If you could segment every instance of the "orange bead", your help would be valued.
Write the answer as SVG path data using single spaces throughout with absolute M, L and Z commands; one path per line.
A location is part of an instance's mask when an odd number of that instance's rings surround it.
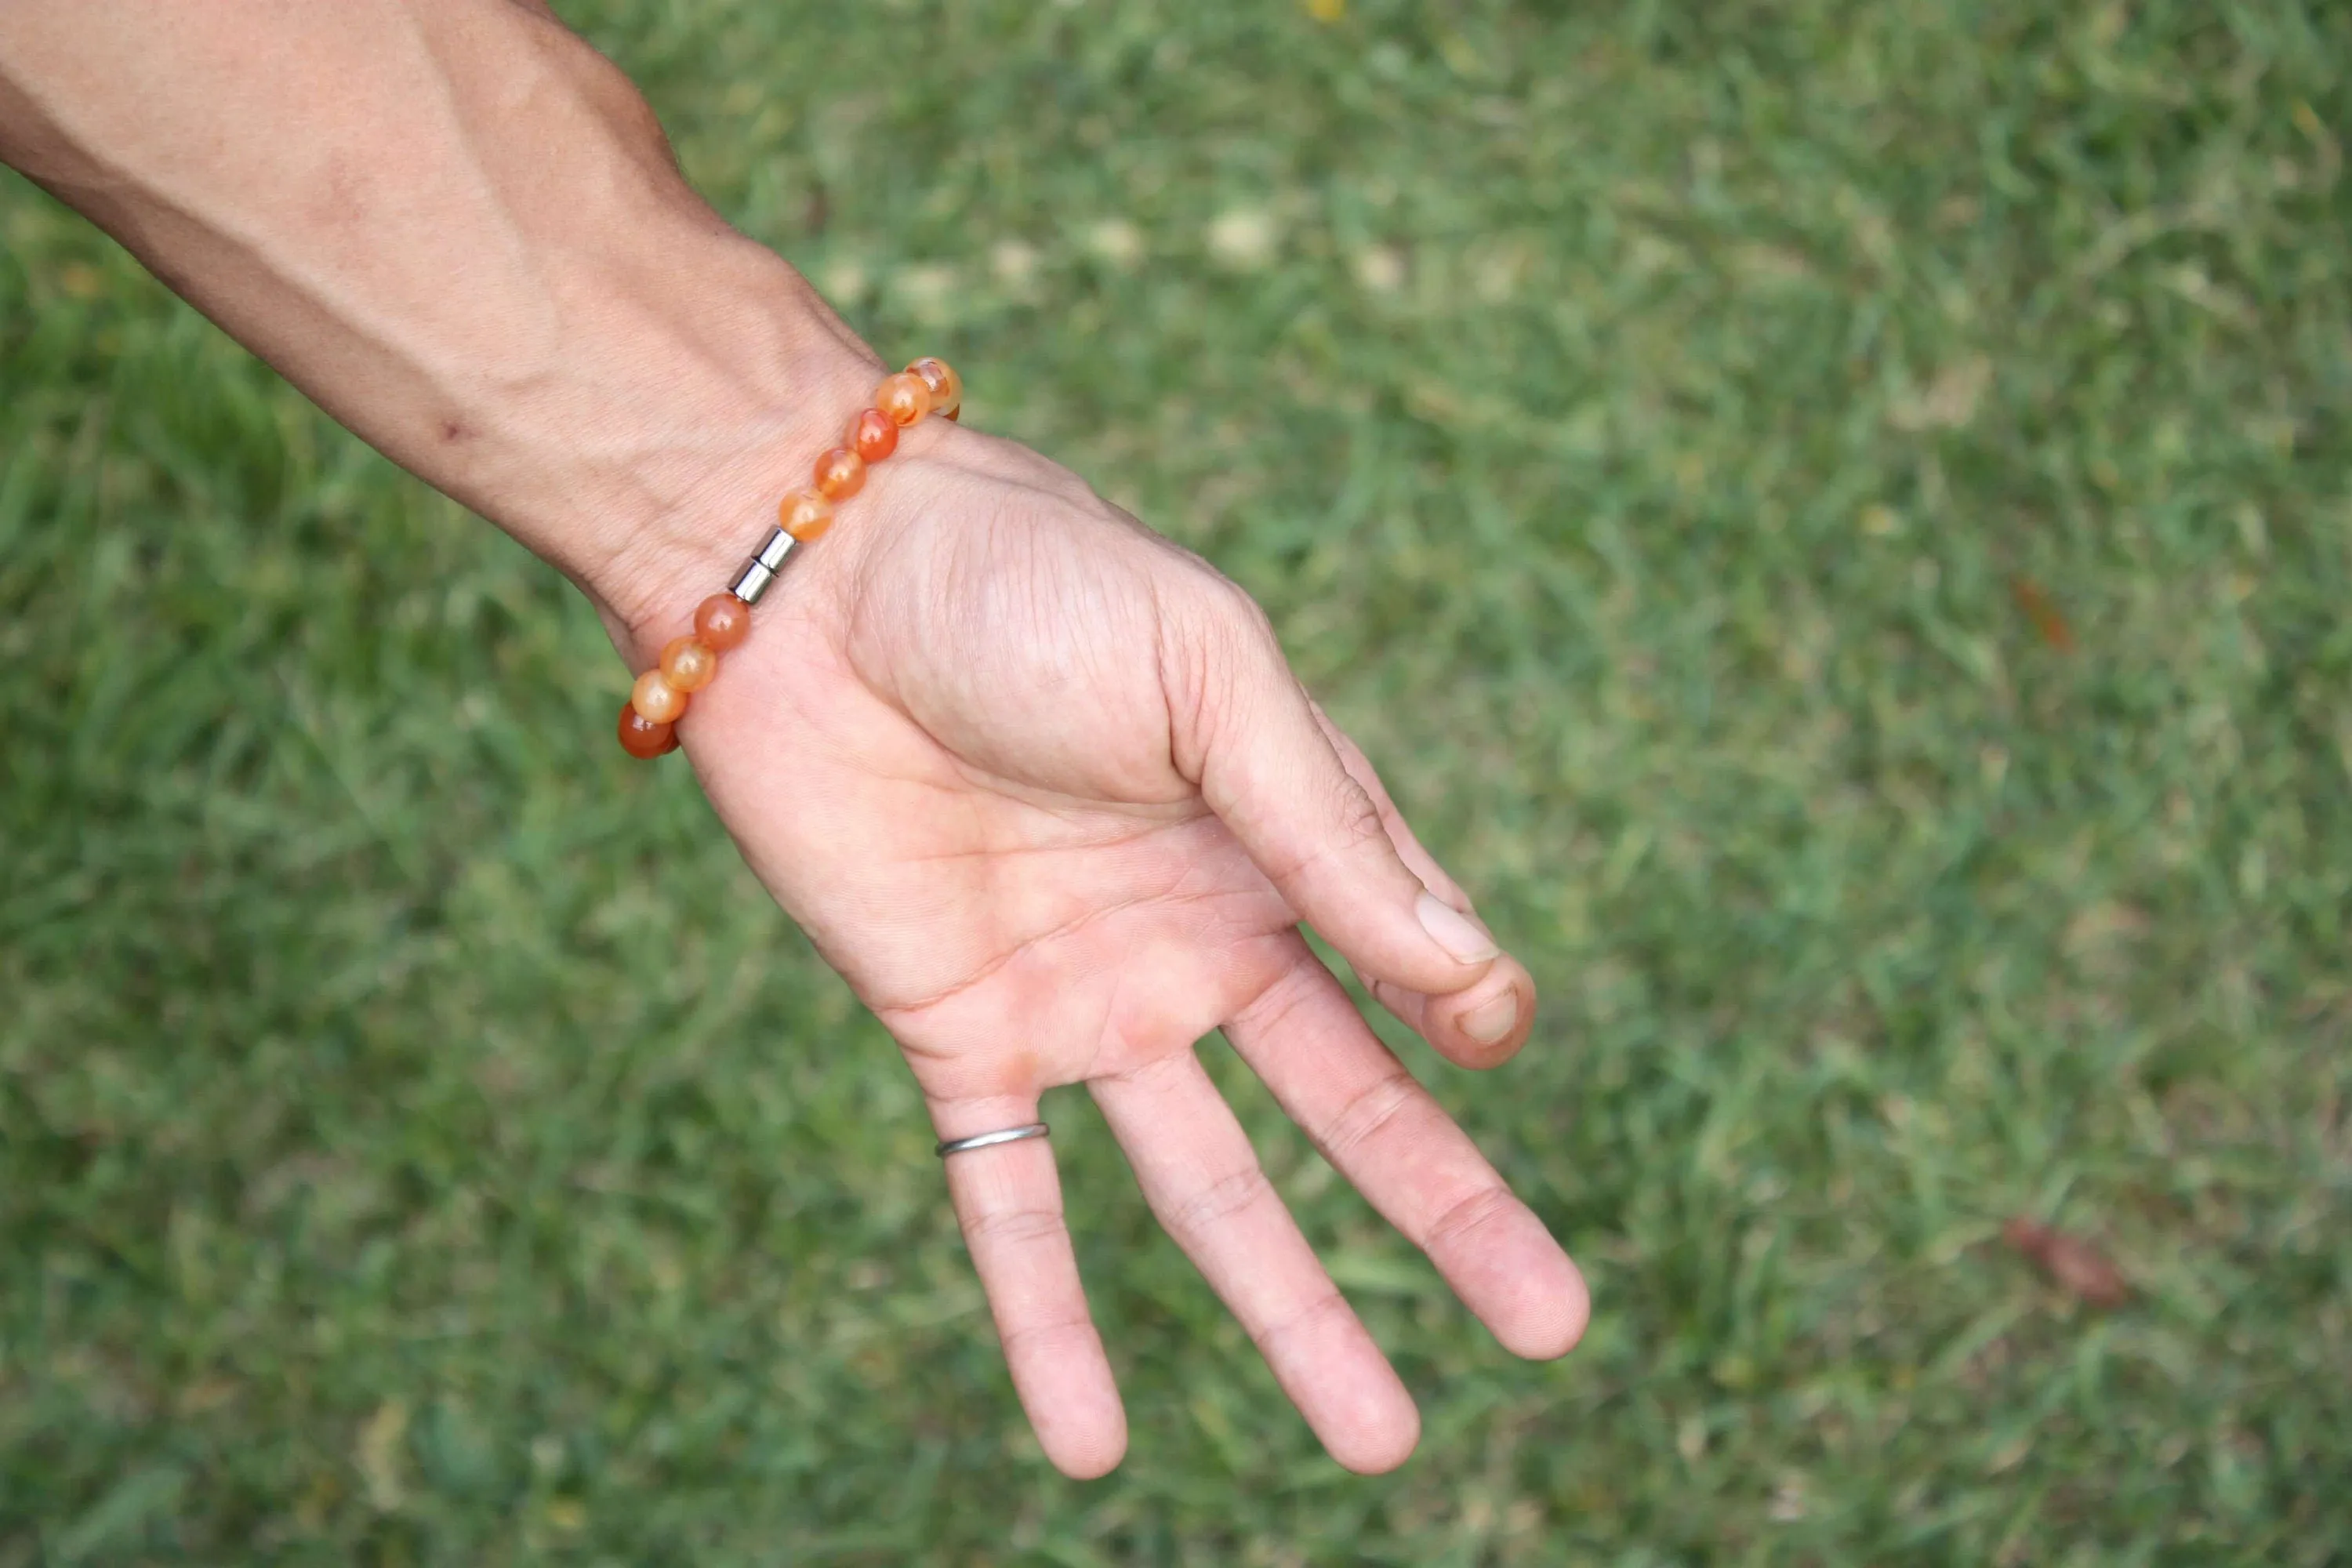
M 869 408 L 863 411 L 852 421 L 845 442 L 867 464 L 878 462 L 890 456 L 898 442 L 898 426 L 887 416 L 876 409 Z
M 920 376 L 903 372 L 886 378 L 877 389 L 873 405 L 899 426 L 912 426 L 931 410 L 933 399 L 930 390 Z
M 631 700 L 634 710 L 652 723 L 671 724 L 685 711 L 688 705 L 688 695 L 669 684 L 658 668 L 641 673 L 634 685 Z
M 667 683 L 677 691 L 690 694 L 708 686 L 719 670 L 719 658 L 715 651 L 697 637 L 686 637 L 674 639 L 664 647 L 659 663 L 660 673 Z
M 780 525 L 796 541 L 806 542 L 821 536 L 832 525 L 835 510 L 824 495 L 810 490 L 788 497 L 779 509 Z
M 933 409 L 950 419 L 956 418 L 960 410 L 961 385 L 960 377 L 947 363 L 935 357 L 927 356 L 911 363 L 906 370 L 921 379 L 931 395 Z
M 751 606 L 731 594 L 722 592 L 708 598 L 698 605 L 694 617 L 695 636 L 714 651 L 723 653 L 740 646 L 749 635 L 751 622 Z
M 651 759 L 676 749 L 678 743 L 672 724 L 653 722 L 637 712 L 633 703 L 625 703 L 620 710 L 618 731 L 620 743 L 630 755 L 641 759 Z
M 855 450 L 847 447 L 837 447 L 824 453 L 817 461 L 814 471 L 816 491 L 826 500 L 837 501 L 852 497 L 862 488 L 866 476 L 866 462 Z

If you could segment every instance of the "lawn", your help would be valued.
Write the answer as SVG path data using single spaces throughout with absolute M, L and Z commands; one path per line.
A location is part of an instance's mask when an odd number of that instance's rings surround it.
M 1056 1478 L 1027 1436 L 943 1197 L 922 1111 L 889 1043 L 744 871 L 683 767 L 632 765 L 609 736 L 625 671 L 556 576 L 349 438 L 67 212 L 12 176 L 0 185 L 0 1568 L 131 1563 L 1064 1564 L 2327 1563 L 2352 1561 L 2352 16 L 2325 0 L 1285 3 L 596 0 L 563 9 L 642 82 L 713 202 L 811 275 L 887 354 L 943 352 L 966 372 L 973 422 L 1031 440 L 1255 590 L 1313 684 L 1544 985 L 1547 1012 L 1524 1056 L 1487 1077 L 1453 1071 L 1382 1025 L 1586 1267 L 1596 1307 L 1586 1345 L 1555 1365 L 1513 1362 L 1325 1165 L 1214 1038 L 1202 1046 L 1302 1221 L 1424 1407 L 1420 1455 L 1378 1480 L 1332 1465 L 1143 1205 L 1083 1095 L 1050 1100 L 1079 1253 L 1135 1427 L 1124 1468 L 1093 1485 Z M 2000 1241 L 2020 1214 L 2089 1237 L 2124 1269 L 2133 1299 L 2095 1308 Z

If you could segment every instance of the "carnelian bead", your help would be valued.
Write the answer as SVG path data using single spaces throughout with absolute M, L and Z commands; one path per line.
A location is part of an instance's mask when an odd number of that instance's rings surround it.
M 718 671 L 719 659 L 714 650 L 696 637 L 686 637 L 674 639 L 664 647 L 658 667 L 664 680 L 676 690 L 689 694 L 708 686 Z
M 631 702 L 635 711 L 654 723 L 672 723 L 683 713 L 688 706 L 688 695 L 670 684 L 658 668 L 642 672 L 634 685 Z
M 879 462 L 891 455 L 898 442 L 898 426 L 887 416 L 877 409 L 869 408 L 863 411 L 852 421 L 845 442 L 866 464 Z
M 618 737 L 621 744 L 634 758 L 649 759 L 663 755 L 678 745 L 672 723 L 655 723 L 637 712 L 633 703 L 625 702 L 619 712 Z
M 810 490 L 788 497 L 780 507 L 780 525 L 796 541 L 804 542 L 819 537 L 831 526 L 835 510 L 824 495 Z
M 886 378 L 877 389 L 873 405 L 898 426 L 912 426 L 931 410 L 933 400 L 930 389 L 919 375 L 903 372 Z
M 960 377 L 947 363 L 935 357 L 927 356 L 911 363 L 907 368 L 907 372 L 921 379 L 931 395 L 933 409 L 954 420 L 960 412 L 961 385 Z
M 862 488 L 866 476 L 866 462 L 855 450 L 847 447 L 837 447 L 824 453 L 817 461 L 814 470 L 815 489 L 825 500 L 837 501 L 852 497 Z
M 748 637 L 751 625 L 751 606 L 731 594 L 723 592 L 708 597 L 697 609 L 694 619 L 695 636 L 715 652 L 724 653 L 739 646 Z

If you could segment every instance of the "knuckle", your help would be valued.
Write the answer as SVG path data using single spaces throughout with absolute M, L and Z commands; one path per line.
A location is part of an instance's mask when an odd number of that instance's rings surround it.
M 1063 1217 L 1059 1212 L 1045 1207 L 1021 1206 L 976 1215 L 962 1226 L 968 1242 L 976 1247 L 983 1244 L 1031 1245 L 1054 1238 L 1063 1233 Z
M 1390 847 L 1386 826 L 1379 809 L 1366 791 L 1352 778 L 1343 774 L 1334 812 L 1335 840 L 1343 850 L 1351 852 L 1368 847 Z
M 1393 846 L 1381 815 L 1366 793 L 1353 780 L 1341 773 L 1322 815 L 1318 829 L 1296 854 L 1270 861 L 1265 869 L 1277 885 L 1287 888 L 1309 873 L 1337 863 L 1347 864 L 1368 849 L 1393 855 Z
M 1316 1141 L 1328 1158 L 1337 1164 L 1371 1143 L 1392 1127 L 1419 1100 L 1419 1086 L 1401 1067 L 1350 1096 L 1316 1135 Z
M 1212 570 L 1208 581 L 1210 601 L 1223 626 L 1230 632 L 1263 643 L 1273 642 L 1275 634 L 1271 619 L 1253 595 L 1231 578 Z
M 1462 1241 L 1507 1217 L 1517 1206 L 1517 1201 L 1507 1190 L 1497 1183 L 1480 1186 L 1448 1205 L 1429 1225 L 1423 1249 L 1432 1249 Z
M 1242 1213 L 1271 1195 L 1271 1186 L 1261 1167 L 1254 1164 L 1219 1178 L 1172 1208 L 1166 1220 L 1167 1227 L 1180 1241 L 1198 1240 L 1220 1224 Z
M 1270 1353 L 1279 1344 L 1329 1322 L 1351 1321 L 1353 1314 L 1340 1292 L 1327 1281 L 1320 1291 L 1304 1303 L 1256 1327 L 1251 1333 L 1252 1342 L 1264 1352 Z
M 1375 998 L 1394 1016 L 1419 1033 L 1425 1033 L 1428 1026 L 1429 999 L 1424 994 L 1409 990 L 1383 980 L 1364 977 L 1359 971 L 1359 977 Z
M 1183 575 L 1177 590 L 1160 595 L 1162 604 L 1161 683 L 1172 721 L 1179 771 L 1196 779 L 1212 753 L 1224 740 L 1248 727 L 1261 709 L 1266 663 L 1250 629 L 1250 615 L 1264 616 L 1238 586 L 1204 564 Z
M 1080 1315 L 1055 1317 L 1034 1322 L 1027 1322 L 999 1328 L 1000 1343 L 1008 1357 L 1019 1351 L 1081 1351 L 1097 1338 L 1090 1319 Z
M 1205 568 L 1194 577 L 1185 599 L 1190 612 L 1184 616 L 1204 662 L 1241 674 L 1261 676 L 1270 664 L 1286 671 L 1287 667 L 1269 616 L 1247 591 L 1213 568 Z
M 1318 984 L 1317 976 L 1302 963 L 1284 972 L 1234 1015 L 1233 1022 L 1253 1037 L 1274 1039 L 1280 1037 L 1290 1019 L 1318 994 Z

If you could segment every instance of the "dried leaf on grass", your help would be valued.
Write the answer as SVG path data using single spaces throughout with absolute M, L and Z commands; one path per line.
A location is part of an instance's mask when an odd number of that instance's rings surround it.
M 2092 1243 L 2020 1215 L 2009 1221 L 2003 1228 L 2003 1239 L 2067 1292 L 2093 1307 L 2110 1309 L 2122 1306 L 2131 1299 L 2131 1288 L 2117 1266 Z
M 2069 624 L 2047 592 L 2031 578 L 2020 575 L 2011 578 L 2011 587 L 2013 597 L 2044 643 L 2060 651 L 2069 651 L 2074 647 L 2074 638 Z

